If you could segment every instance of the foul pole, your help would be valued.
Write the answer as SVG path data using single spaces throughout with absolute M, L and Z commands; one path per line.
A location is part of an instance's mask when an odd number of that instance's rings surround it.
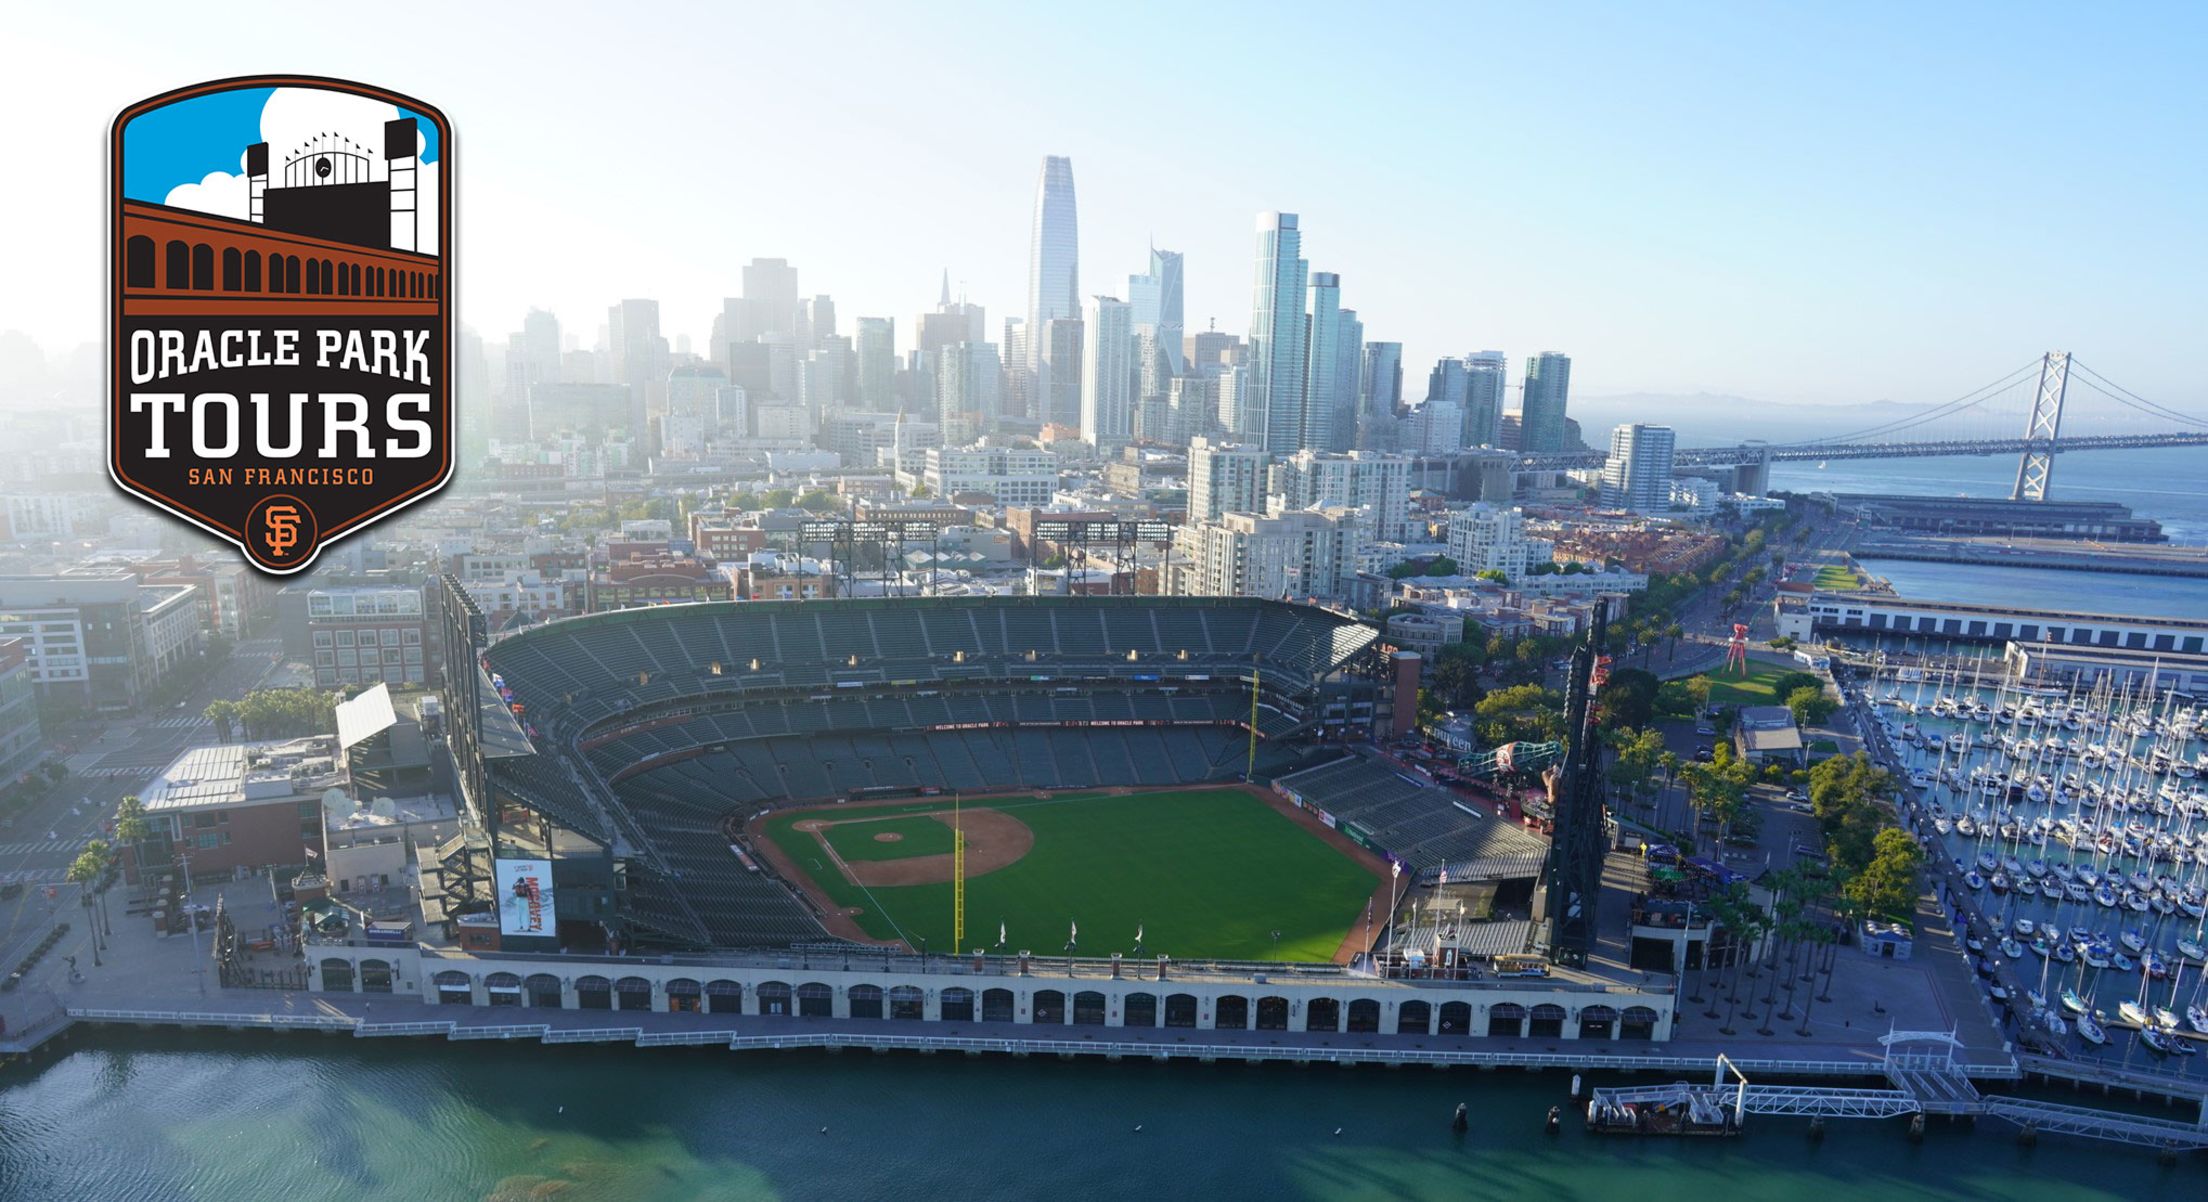
M 954 895 L 953 950 L 954 954 L 963 947 L 964 935 L 965 884 L 964 877 L 964 845 L 959 794 L 954 790 Z
M 1254 764 L 1257 747 L 1257 736 L 1259 716 L 1259 693 L 1261 669 L 1253 659 L 1253 666 L 1248 738 L 1248 747 L 1245 776 L 1246 783 L 1254 780 Z

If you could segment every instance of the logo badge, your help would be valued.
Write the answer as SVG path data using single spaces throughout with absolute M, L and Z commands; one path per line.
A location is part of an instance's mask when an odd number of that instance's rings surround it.
M 438 109 L 371 85 L 308 77 L 271 76 L 222 80 L 165 93 L 124 109 L 110 132 L 109 469 L 122 489 L 237 545 L 257 568 L 286 575 L 309 567 L 324 546 L 434 493 L 449 480 L 453 465 L 453 130 Z

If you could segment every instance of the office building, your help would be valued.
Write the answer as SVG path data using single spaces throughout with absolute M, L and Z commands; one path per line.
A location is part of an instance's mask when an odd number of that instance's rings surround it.
M 1079 317 L 1080 311 L 1078 280 L 1078 229 L 1075 187 L 1070 158 L 1046 155 L 1038 176 L 1031 234 L 1029 286 L 1025 328 L 1031 332 L 1044 331 L 1050 321 Z M 1031 346 L 1027 367 L 1038 368 L 1043 348 L 1039 343 Z
M 1461 575 L 1475 575 L 1484 571 L 1499 571 L 1512 582 L 1521 580 L 1535 564 L 1549 562 L 1554 555 L 1551 542 L 1526 537 L 1523 511 L 1517 508 L 1483 502 L 1450 512 L 1446 546 Z
M 1167 360 L 1165 375 L 1169 378 L 1181 376 L 1186 370 L 1184 339 L 1184 256 L 1182 252 L 1156 249 L 1150 249 L 1149 275 L 1157 281 L 1158 295 L 1155 321 L 1159 348 Z
M 1052 319 L 1045 325 L 1040 358 L 1032 384 L 1037 405 L 1036 417 L 1042 426 L 1059 426 L 1070 429 L 1078 428 L 1081 418 L 1081 394 L 1086 334 L 1083 319 L 1076 317 Z
M 90 569 L 54 575 L 0 577 L 0 638 L 21 639 L 32 679 L 42 700 L 59 707 L 116 712 L 138 707 L 179 668 L 198 659 L 202 635 L 201 602 L 197 587 L 181 584 L 147 585 L 124 569 Z
M 1255 278 L 1245 377 L 1241 383 L 1243 409 L 1258 422 L 1260 428 L 1236 433 L 1254 438 L 1273 454 L 1289 454 L 1307 447 L 1304 386 L 1307 361 L 1304 303 L 1308 267 L 1301 255 L 1300 227 L 1295 213 L 1267 212 L 1258 216 Z
M 1366 343 L 1360 373 L 1360 407 L 1365 414 L 1377 417 L 1395 417 L 1402 406 L 1402 346 L 1400 342 L 1376 341 Z
M 855 324 L 855 407 L 868 412 L 889 412 L 895 408 L 896 358 L 894 346 L 894 319 L 879 317 L 859 317 Z
M 1088 342 L 1082 362 L 1079 419 L 1082 440 L 1099 448 L 1117 448 L 1133 438 L 1134 339 L 1129 304 L 1116 298 L 1097 295 L 1089 299 L 1083 316 Z
M 930 496 L 944 502 L 964 494 L 986 494 L 1005 506 L 1040 507 L 1049 503 L 1059 487 L 1058 460 L 1051 452 L 1036 449 L 980 446 L 957 448 L 931 447 L 924 451 L 920 481 Z
M 731 342 L 753 342 L 770 333 L 794 335 L 799 293 L 798 271 L 782 258 L 755 258 L 742 269 L 743 293 L 732 328 L 726 332 Z

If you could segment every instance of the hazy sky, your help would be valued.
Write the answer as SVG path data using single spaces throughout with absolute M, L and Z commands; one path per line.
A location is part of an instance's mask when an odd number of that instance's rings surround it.
M 2202 5 L 1713 4 L 1346 6 L 1340 5 L 662 5 L 35 5 L 10 14 L 0 92 L 11 121 L 8 274 L 0 321 L 56 349 L 99 336 L 104 126 L 120 106 L 171 87 L 229 75 L 290 70 L 377 82 L 440 106 L 456 123 L 463 317 L 497 341 L 534 305 L 551 308 L 588 344 L 616 298 L 658 297 L 666 332 L 703 343 L 713 314 L 754 255 L 790 258 L 806 292 L 832 293 L 840 316 L 893 315 L 901 341 L 947 269 L 998 328 L 1024 308 L 1029 211 L 1041 156 L 1071 155 L 1080 193 L 1082 292 L 1122 294 L 1149 241 L 1186 252 L 1188 327 L 1246 328 L 1256 212 L 1300 212 L 1312 269 L 1338 272 L 1370 338 L 1402 341 L 1413 396 L 1434 356 L 1493 347 L 1521 357 L 1554 348 L 1575 356 L 1574 392 L 1707 391 L 1789 401 L 1946 400 L 2055 347 L 2164 404 L 2208 412 L 2192 351 L 2208 327 Z

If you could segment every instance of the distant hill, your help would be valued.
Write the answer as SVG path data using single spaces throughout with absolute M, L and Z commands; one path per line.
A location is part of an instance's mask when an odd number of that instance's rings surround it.
M 1927 406 L 1886 401 L 1830 405 L 1784 404 L 1733 395 L 1706 393 L 1684 394 L 1633 393 L 1569 398 L 1569 413 L 1583 425 L 1589 445 L 1606 446 L 1610 428 L 1635 421 L 1674 426 L 1682 446 L 1722 445 L 1754 438 L 1780 442 L 1832 436 L 1896 421 L 1926 411 Z

